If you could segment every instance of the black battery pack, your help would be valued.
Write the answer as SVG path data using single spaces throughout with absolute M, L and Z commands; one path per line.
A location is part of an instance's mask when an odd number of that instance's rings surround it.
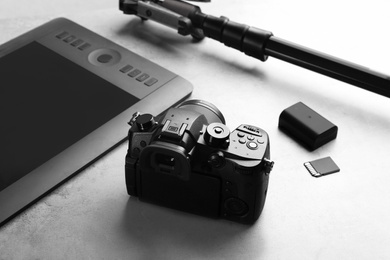
M 279 118 L 279 128 L 288 135 L 303 145 L 310 150 L 315 150 L 328 142 L 336 138 L 338 130 L 338 127 L 302 102 L 298 102 L 282 111 Z

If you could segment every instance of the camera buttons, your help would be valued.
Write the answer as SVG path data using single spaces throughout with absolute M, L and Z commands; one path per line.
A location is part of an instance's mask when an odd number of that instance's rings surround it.
M 254 150 L 258 149 L 258 144 L 255 142 L 251 141 L 247 143 L 247 147 L 252 150 Z
M 224 132 L 223 128 L 219 127 L 221 126 L 215 126 L 217 127 L 213 127 L 215 128 L 213 129 L 215 134 L 219 135 L 223 133 Z
M 259 144 L 263 144 L 266 142 L 262 139 L 258 138 L 257 141 Z
M 224 203 L 224 207 L 227 213 L 231 215 L 239 216 L 243 216 L 247 214 L 249 210 L 249 208 L 247 204 L 242 200 L 238 198 L 234 197 L 230 197 L 232 198 L 228 198 Z

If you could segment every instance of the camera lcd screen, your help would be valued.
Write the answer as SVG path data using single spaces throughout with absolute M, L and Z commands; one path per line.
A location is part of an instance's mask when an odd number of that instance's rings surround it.
M 137 102 L 139 99 L 76 64 L 57 53 L 34 41 L 0 59 L 1 82 L 0 91 L 0 118 L 1 122 L 0 133 L 0 192 L 4 189 L 70 146 Z

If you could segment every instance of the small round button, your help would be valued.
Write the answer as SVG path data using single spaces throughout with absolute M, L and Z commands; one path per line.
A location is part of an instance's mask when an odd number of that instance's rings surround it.
M 224 130 L 220 127 L 218 126 L 213 129 L 216 134 L 222 134 Z
M 253 141 L 255 139 L 253 135 L 248 135 L 247 139 L 251 141 Z
M 245 134 L 241 132 L 239 132 L 238 131 L 237 136 L 241 138 L 245 137 Z
M 239 216 L 243 216 L 248 213 L 249 209 L 248 205 L 242 200 L 238 198 L 234 197 L 233 197 L 226 199 L 224 203 L 224 207 L 227 213 L 233 215 Z
M 111 66 L 118 63 L 121 59 L 121 55 L 118 51 L 111 49 L 107 49 L 103 48 L 101 49 L 97 49 L 88 54 L 88 61 L 92 64 L 96 66 Z
M 109 54 L 101 54 L 101 55 L 97 57 L 97 61 L 101 63 L 106 63 L 110 62 L 113 58 L 113 56 Z
M 258 148 L 258 144 L 255 142 L 251 142 L 253 141 L 247 143 L 247 147 L 252 150 L 256 150 Z
M 259 138 L 258 137 L 257 142 L 260 144 L 264 144 L 264 140 Z

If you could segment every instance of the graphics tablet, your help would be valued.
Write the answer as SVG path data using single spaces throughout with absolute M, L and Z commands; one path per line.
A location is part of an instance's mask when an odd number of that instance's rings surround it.
M 64 18 L 58 18 L 0 46 L 0 121 L 0 226 L 23 209 L 87 166 L 126 138 L 128 129 L 127 123 L 135 111 L 144 111 L 157 115 L 188 96 L 192 90 L 192 84 L 175 74 L 88 30 L 73 22 Z

